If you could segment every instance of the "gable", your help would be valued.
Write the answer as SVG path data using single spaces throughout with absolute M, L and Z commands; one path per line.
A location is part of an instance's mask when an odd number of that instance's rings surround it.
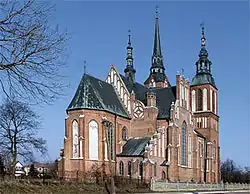
M 151 91 L 156 93 L 156 103 L 158 110 L 158 119 L 169 119 L 170 117 L 170 113 L 171 103 L 176 101 L 176 87 L 174 86 L 170 86 L 165 88 L 155 89 L 150 89 L 143 85 L 137 82 L 133 84 L 123 76 L 121 74 L 120 76 L 123 80 L 123 81 L 126 85 L 127 88 L 130 93 L 133 91 L 135 94 L 135 98 L 143 103 L 144 103 L 145 107 L 147 104 L 147 93 Z
M 115 91 L 117 96 L 122 104 L 124 108 L 129 113 L 131 113 L 130 97 L 130 93 L 125 84 L 123 80 L 120 75 L 116 69 L 114 65 L 112 65 L 110 69 L 107 77 L 105 81 L 113 86 L 113 87 Z

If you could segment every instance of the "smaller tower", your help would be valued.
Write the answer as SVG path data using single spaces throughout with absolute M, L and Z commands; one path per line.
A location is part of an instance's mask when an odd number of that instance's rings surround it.
M 205 148 L 206 156 L 212 156 L 205 158 L 206 170 L 206 182 L 218 182 L 220 179 L 220 170 L 219 133 L 219 126 L 218 103 L 218 91 L 216 87 L 215 81 L 212 75 L 211 67 L 212 63 L 208 58 L 208 52 L 206 48 L 206 40 L 204 30 L 204 26 L 202 23 L 201 34 L 201 48 L 199 54 L 199 58 L 195 64 L 196 66 L 196 75 L 192 78 L 191 93 L 191 99 L 190 103 L 194 118 L 195 129 L 200 133 L 206 138 L 205 143 Z
M 128 37 L 130 38 L 128 39 L 127 54 L 126 60 L 127 64 L 125 70 L 124 69 L 125 76 L 131 83 L 135 83 L 135 75 L 136 71 L 133 66 L 133 53 L 132 55 L 133 48 L 131 44 L 131 32 L 129 29 L 128 33 L 129 31 Z
M 158 7 L 156 7 L 156 17 L 155 30 L 154 43 L 153 54 L 151 59 L 151 63 L 150 74 L 148 78 L 144 83 L 147 87 L 152 88 L 161 88 L 170 86 L 170 84 L 165 73 L 165 68 L 163 64 L 163 58 L 161 50 L 160 37 L 158 15 Z

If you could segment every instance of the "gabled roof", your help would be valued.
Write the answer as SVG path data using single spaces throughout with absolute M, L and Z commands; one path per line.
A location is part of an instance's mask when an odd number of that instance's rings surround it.
M 86 109 L 101 110 L 109 112 L 125 117 L 129 117 L 123 106 L 119 100 L 112 86 L 104 81 L 98 79 L 87 74 L 84 74 L 79 85 L 77 90 L 69 106 L 68 105 L 67 111 L 81 109 Z
M 152 91 L 156 93 L 156 103 L 158 110 L 158 118 L 161 119 L 166 119 L 170 118 L 170 113 L 171 103 L 176 101 L 176 86 L 172 86 L 164 88 L 158 89 L 150 89 L 143 85 L 139 83 L 132 83 L 122 75 L 120 75 L 129 92 L 131 93 L 132 91 L 133 90 L 135 94 L 135 98 L 138 100 L 139 100 L 145 104 L 146 106 L 147 102 L 147 97 L 146 99 L 147 92 Z
M 116 155 L 119 156 L 143 156 L 145 149 L 145 147 L 149 142 L 151 138 L 152 137 L 141 137 L 139 138 L 135 138 L 129 139 L 125 145 L 124 144 L 122 153 Z

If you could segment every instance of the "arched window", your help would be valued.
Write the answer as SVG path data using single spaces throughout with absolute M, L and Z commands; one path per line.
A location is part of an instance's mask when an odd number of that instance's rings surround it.
M 119 172 L 122 177 L 124 174 L 124 164 L 121 160 L 120 162 L 119 167 Z
M 111 83 L 115 82 L 114 81 L 114 70 L 112 68 L 111 73 Z
M 122 139 L 125 141 L 127 141 L 127 130 L 125 126 L 122 130 Z
M 217 114 L 217 96 L 215 91 L 214 94 L 214 113 Z
M 114 86 L 117 86 L 117 76 L 118 75 L 114 74 Z
M 78 123 L 75 119 L 72 124 L 72 131 L 73 145 L 72 144 L 73 150 L 73 158 L 78 158 L 79 156 L 79 142 L 78 140 L 79 136 L 79 132 Z
M 132 165 L 130 160 L 128 163 L 128 176 L 131 177 L 132 173 Z
M 212 112 L 216 113 L 215 112 L 215 92 L 213 90 L 212 101 Z
M 212 156 L 215 161 L 216 157 L 216 142 L 214 140 L 213 147 L 213 154 L 212 152 L 213 155 Z
M 192 90 L 192 111 L 195 112 L 196 110 L 196 94 L 195 90 Z
M 205 87 L 203 90 L 203 111 L 207 111 L 207 90 Z
M 120 83 L 121 83 L 119 79 L 117 83 L 117 89 L 119 95 L 120 93 Z
M 114 130 L 113 125 L 110 125 L 108 128 L 108 143 L 109 141 L 108 145 L 110 149 L 110 156 L 111 160 L 114 160 Z
M 98 150 L 98 125 L 96 121 L 92 120 L 89 124 L 89 159 L 92 160 L 98 160 L 98 153 L 99 155 Z
M 126 108 L 127 106 L 127 93 L 125 93 L 124 96 L 124 104 Z
M 166 179 L 166 175 L 165 171 L 162 171 L 162 178 L 163 180 Z
M 143 175 L 143 165 L 142 161 L 140 161 L 139 166 L 139 175 L 142 179 Z
M 202 111 L 203 105 L 203 101 L 202 103 L 203 98 L 202 91 L 201 89 L 198 89 L 198 111 Z
M 157 174 L 157 163 L 155 163 L 154 166 L 154 175 L 156 178 Z
M 182 125 L 182 165 L 185 165 L 186 167 L 186 122 L 184 121 Z
M 188 167 L 192 167 L 192 138 L 190 134 L 189 133 L 188 140 Z

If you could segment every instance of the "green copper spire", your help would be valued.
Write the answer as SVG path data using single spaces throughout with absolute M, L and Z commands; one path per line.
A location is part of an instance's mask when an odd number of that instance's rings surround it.
M 133 48 L 131 42 L 131 32 L 129 29 L 128 34 L 129 32 L 128 37 L 127 55 L 126 60 L 127 64 L 125 70 L 124 69 L 125 77 L 128 79 L 133 83 L 135 83 L 135 75 L 136 71 L 133 66 L 133 52 L 132 54 Z
M 211 71 L 211 67 L 212 63 L 208 58 L 208 52 L 206 48 L 206 41 L 204 29 L 204 24 L 201 24 L 201 49 L 198 56 L 200 57 L 196 63 L 196 75 L 193 79 L 192 81 L 192 85 L 194 85 L 207 84 L 207 83 L 211 84 L 216 87 L 215 84 L 214 78 L 212 76 Z
M 162 56 L 161 51 L 160 36 L 159 30 L 159 26 L 158 17 L 159 19 L 158 11 L 158 7 L 156 7 L 156 17 L 155 30 L 154 45 L 153 54 L 154 56 L 158 56 L 160 57 Z

